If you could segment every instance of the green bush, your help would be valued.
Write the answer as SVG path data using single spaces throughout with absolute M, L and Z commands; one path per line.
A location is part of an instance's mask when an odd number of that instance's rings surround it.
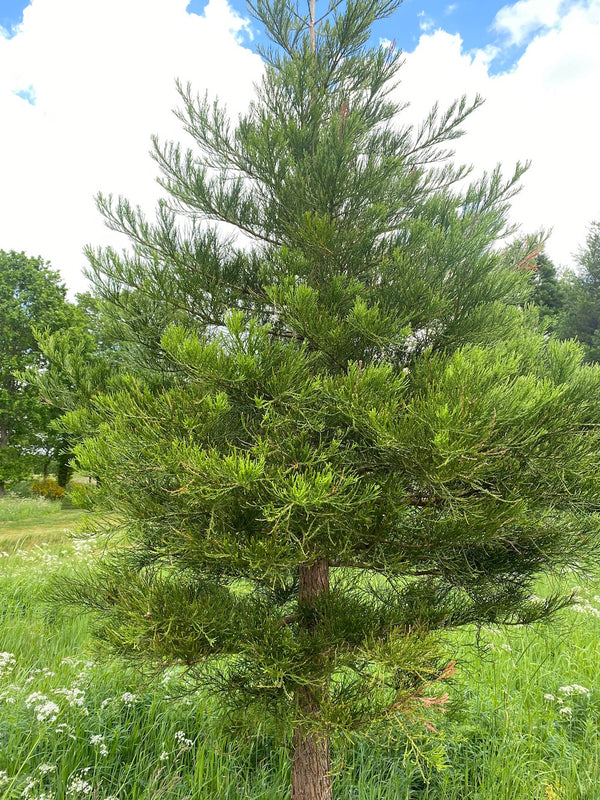
M 15 497 L 23 498 L 27 498 L 31 497 L 31 479 L 24 479 L 11 484 L 9 488 L 10 494 Z

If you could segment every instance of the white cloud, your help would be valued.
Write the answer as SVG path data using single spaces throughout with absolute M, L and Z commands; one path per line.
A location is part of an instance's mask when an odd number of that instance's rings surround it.
M 252 85 L 263 73 L 259 57 L 240 45 L 237 39 L 245 24 L 223 0 L 210 0 L 203 16 L 186 13 L 187 0 L 87 0 L 33 0 L 16 35 L 9 40 L 0 36 L 0 170 L 0 248 L 21 250 L 50 259 L 71 287 L 82 290 L 84 282 L 80 272 L 85 263 L 81 250 L 86 243 L 103 244 L 111 239 L 92 202 L 96 191 L 123 193 L 150 209 L 157 194 L 156 167 L 148 155 L 151 134 L 181 139 L 180 126 L 170 111 L 179 102 L 175 90 L 175 77 L 225 98 L 233 114 L 245 109 Z M 31 88 L 36 93 L 34 106 L 14 92 Z
M 495 50 L 464 53 L 460 38 L 441 31 L 422 37 L 414 52 L 407 54 L 401 90 L 403 100 L 411 102 L 410 112 L 419 120 L 436 99 L 447 105 L 458 95 L 481 93 L 487 101 L 466 123 L 467 135 L 456 142 L 457 159 L 474 164 L 478 172 L 502 162 L 507 175 L 518 160 L 532 160 L 532 166 L 522 181 L 523 189 L 513 202 L 513 219 L 521 224 L 525 232 L 553 228 L 547 250 L 557 265 L 572 266 L 572 255 L 583 242 L 589 221 L 600 218 L 600 160 L 597 142 L 597 99 L 600 82 L 600 0 L 593 0 L 585 5 L 577 5 L 563 14 L 552 29 L 533 39 L 512 71 L 497 75 L 489 75 L 489 62 Z
M 493 26 L 497 30 L 509 35 L 511 43 L 520 44 L 532 33 L 541 28 L 552 27 L 560 20 L 560 10 L 566 6 L 565 0 L 519 0 L 518 2 L 502 7 L 496 15 Z
M 435 25 L 434 20 L 423 11 L 422 11 L 417 14 L 419 21 L 419 27 L 422 32 L 426 33 L 433 29 Z
M 259 57 L 238 43 L 244 24 L 223 0 L 211 0 L 203 16 L 186 13 L 186 0 L 34 0 L 24 13 L 24 22 L 12 39 L 0 38 L 0 248 L 21 250 L 50 259 L 73 289 L 82 290 L 83 245 L 114 242 L 94 207 L 93 197 L 96 191 L 122 193 L 152 211 L 158 191 L 155 181 L 156 166 L 148 156 L 152 132 L 164 138 L 181 139 L 181 128 L 170 112 L 177 102 L 173 78 L 189 79 L 198 91 L 206 89 L 227 101 L 233 116 L 246 107 L 254 82 L 263 73 Z M 467 125 L 468 135 L 456 143 L 457 157 L 482 169 L 503 162 L 508 172 L 517 159 L 533 159 L 533 166 L 514 205 L 514 216 L 527 231 L 553 226 L 548 252 L 560 264 L 569 264 L 571 255 L 583 241 L 589 220 L 600 218 L 600 160 L 597 154 L 596 98 L 600 81 L 600 0 L 586 0 L 545 21 L 552 27 L 535 37 L 510 73 L 490 76 L 490 62 L 497 54 L 493 48 L 465 54 L 460 38 L 439 30 L 422 38 L 401 72 L 400 99 L 412 101 L 408 116 L 418 122 L 437 98 L 444 106 L 459 94 L 481 92 L 488 100 Z M 35 92 L 35 105 L 14 93 L 20 90 Z M 531 0 L 517 5 L 533 8 Z

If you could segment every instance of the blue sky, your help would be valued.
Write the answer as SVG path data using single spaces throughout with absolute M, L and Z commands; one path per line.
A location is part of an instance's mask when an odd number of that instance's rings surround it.
M 507 4 L 506 0 L 404 0 L 398 11 L 389 19 L 378 24 L 374 30 L 375 35 L 394 40 L 401 49 L 411 51 L 415 48 L 422 34 L 441 28 L 450 34 L 460 34 L 466 52 L 491 46 L 498 47 L 499 53 L 492 61 L 490 66 L 493 73 L 510 69 L 523 52 L 524 44 L 506 46 L 506 34 L 494 29 L 494 20 L 499 10 Z M 23 11 L 31 0 L 0 0 L 0 26 L 9 32 L 23 22 Z M 190 0 L 187 7 L 188 13 L 203 14 L 207 0 Z M 254 32 L 258 34 L 252 42 L 249 37 L 244 37 L 244 43 L 251 48 L 261 39 L 257 24 L 253 23 Z M 231 4 L 241 15 L 246 15 L 246 4 L 241 0 L 234 0 Z M 535 26 L 530 35 L 536 32 Z
M 152 214 L 157 200 L 156 167 L 148 155 L 152 133 L 163 139 L 182 140 L 181 127 L 171 112 L 179 103 L 174 86 L 176 77 L 222 100 L 233 119 L 245 110 L 264 69 L 255 49 L 260 38 L 254 21 L 247 32 L 245 4 L 235 0 L 0 0 L 0 249 L 21 251 L 49 260 L 73 291 L 84 289 L 85 244 L 124 246 L 103 224 L 93 203 L 96 192 L 122 194 Z M 397 124 L 419 125 L 437 101 L 442 109 L 461 95 L 486 97 L 486 104 L 465 123 L 465 136 L 455 142 L 456 161 L 472 164 L 476 175 L 500 164 L 507 175 L 519 160 L 533 163 L 512 206 L 512 218 L 524 234 L 550 230 L 546 251 L 559 268 L 573 267 L 575 250 L 584 242 L 589 222 L 600 219 L 600 157 L 597 140 L 597 100 L 600 83 L 600 0 L 405 0 L 395 14 L 374 29 L 374 43 L 394 39 L 405 55 L 395 98 L 403 108 Z

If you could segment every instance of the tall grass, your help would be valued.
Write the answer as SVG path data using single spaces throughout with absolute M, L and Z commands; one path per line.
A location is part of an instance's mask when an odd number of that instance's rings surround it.
M 201 694 L 183 694 L 173 671 L 153 685 L 119 665 L 96 660 L 90 646 L 90 633 L 86 616 L 62 614 L 42 601 L 49 577 L 68 573 L 75 564 L 94 557 L 91 544 L 63 537 L 60 545 L 23 547 L 0 559 L 0 800 L 132 799 L 201 800 L 280 800 L 288 796 L 289 768 L 285 747 L 263 728 L 254 739 L 238 739 L 219 718 L 212 699 Z M 337 743 L 334 754 L 335 800 L 598 800 L 600 781 L 600 648 L 595 647 L 600 633 L 600 590 L 592 583 L 579 589 L 578 607 L 564 612 L 557 625 L 536 630 L 487 631 L 475 649 L 472 631 L 455 636 L 452 647 L 460 659 L 458 677 L 450 688 L 452 703 L 427 745 L 437 751 L 438 767 L 416 761 L 401 742 L 394 751 L 381 750 L 373 742 Z
M 60 502 L 48 500 L 40 497 L 22 498 L 8 495 L 0 500 L 0 523 L 11 522 L 30 521 L 44 519 L 61 514 L 63 510 Z

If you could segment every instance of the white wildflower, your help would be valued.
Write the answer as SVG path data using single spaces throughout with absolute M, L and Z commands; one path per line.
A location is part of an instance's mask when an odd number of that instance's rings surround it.
M 12 671 L 16 665 L 16 659 L 13 653 L 6 652 L 0 652 L 0 677 L 4 676 L 3 675 Z
M 600 617 L 600 610 L 594 606 L 587 599 L 579 598 L 583 601 L 570 606 L 571 610 L 576 612 L 590 615 Z
M 48 722 L 54 722 L 59 714 L 60 710 L 59 706 L 55 703 L 51 701 L 48 701 L 35 707 L 36 717 L 40 722 L 50 721 Z
M 39 765 L 38 769 L 41 774 L 45 775 L 53 772 L 56 771 L 56 765 L 48 764 L 43 764 Z
M 550 702 L 552 702 L 556 700 L 555 696 L 549 693 L 545 693 L 544 695 L 544 699 Z
M 160 755 L 159 757 L 159 761 L 164 762 L 169 760 L 169 755 L 167 751 L 163 751 Z
M 67 793 L 73 795 L 86 795 L 90 793 L 93 788 L 91 784 L 87 781 L 80 777 L 75 777 L 71 782 L 67 788 Z
M 559 709 L 559 713 L 567 715 L 572 715 L 572 708 L 568 706 L 563 706 Z
M 33 789 L 38 785 L 39 781 L 38 779 L 29 779 L 21 793 L 21 797 L 29 798 Z
M 7 770 L 0 770 L 0 787 L 5 786 L 11 780 L 6 771 Z
M 42 701 L 47 701 L 48 697 L 42 693 L 38 692 L 34 692 L 27 697 L 25 702 L 26 707 L 29 708 L 33 705 Z
M 97 747 L 99 752 L 102 757 L 108 755 L 108 750 L 106 745 L 104 741 L 104 736 L 100 734 L 90 736 L 90 744 Z
M 192 740 L 186 737 L 185 731 L 178 731 L 174 733 L 174 737 L 180 744 L 182 746 L 186 748 L 191 748 L 193 744 Z
M 560 687 L 558 691 L 568 696 L 575 694 L 587 695 L 588 699 L 591 695 L 591 691 L 585 687 L 581 685 L 577 684 L 573 684 Z
M 60 723 L 55 730 L 56 733 L 60 735 L 65 734 L 70 738 L 75 741 L 76 737 L 73 733 L 72 728 L 68 725 L 64 723 Z
M 64 695 L 71 707 L 83 707 L 85 700 L 85 692 L 77 687 L 70 688 L 64 688 L 55 690 L 53 694 Z
M 128 706 L 132 706 L 136 701 L 138 697 L 130 692 L 126 692 L 121 695 L 121 700 L 124 704 Z

